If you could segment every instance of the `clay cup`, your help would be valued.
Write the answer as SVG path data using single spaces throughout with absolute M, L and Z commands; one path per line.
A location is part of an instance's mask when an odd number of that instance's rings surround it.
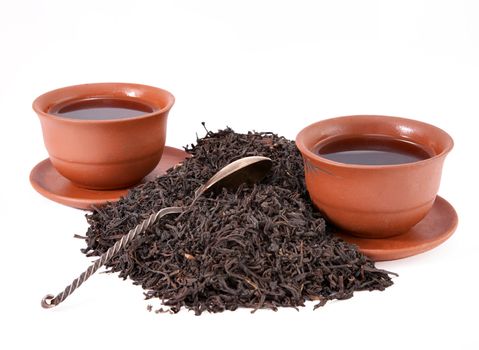
M 168 113 L 175 102 L 173 95 L 166 90 L 146 85 L 122 83 L 98 83 L 72 86 L 62 88 L 48 92 L 38 97 L 33 103 L 33 108 L 38 115 L 41 123 L 44 141 L 51 163 L 59 173 L 78 186 L 91 189 L 102 190 L 125 188 L 135 184 L 155 168 L 161 158 L 165 144 Z M 150 107 L 152 111 L 131 118 L 90 120 L 65 118 L 51 113 L 52 107 L 74 101 L 100 98 L 136 101 Z
M 453 146 L 453 140 L 446 132 L 434 126 L 419 121 L 394 117 L 366 115 L 333 118 L 321 121 L 306 127 L 297 135 L 296 144 L 304 159 L 306 184 L 310 197 L 319 210 L 338 227 L 356 236 L 371 238 L 385 238 L 406 232 L 424 218 L 434 203 L 439 187 L 444 160 Z M 327 142 L 328 138 L 345 137 L 360 137 L 366 135 L 381 135 L 411 141 L 427 149 L 432 157 L 412 163 L 388 165 L 362 165 L 339 163 L 322 157 L 314 151 L 319 142 Z

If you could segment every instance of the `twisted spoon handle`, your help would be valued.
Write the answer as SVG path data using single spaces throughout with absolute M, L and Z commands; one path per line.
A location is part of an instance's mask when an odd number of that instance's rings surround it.
M 121 250 L 125 248 L 137 235 L 142 233 L 150 226 L 160 218 L 169 214 L 181 213 L 184 210 L 180 207 L 166 207 L 151 215 L 126 234 L 103 254 L 85 271 L 61 292 L 55 296 L 51 294 L 46 295 L 41 302 L 41 306 L 44 308 L 51 308 L 60 304 L 89 278 L 93 274 L 102 266 L 106 263 Z

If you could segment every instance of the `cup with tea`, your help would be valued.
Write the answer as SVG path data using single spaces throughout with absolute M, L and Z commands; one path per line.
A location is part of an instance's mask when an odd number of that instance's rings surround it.
M 173 95 L 166 90 L 146 85 L 123 83 L 97 83 L 65 87 L 45 93 L 33 101 L 33 108 L 38 115 L 41 123 L 44 141 L 51 163 L 59 173 L 79 187 L 98 190 L 108 190 L 128 187 L 137 183 L 145 176 L 154 169 L 161 159 L 165 144 L 168 113 L 175 102 Z
M 360 115 L 326 119 L 308 126 L 297 135 L 296 144 L 304 159 L 306 185 L 312 201 L 323 214 L 339 227 L 356 236 L 371 238 L 386 238 L 406 232 L 423 219 L 432 207 L 438 191 L 444 160 L 453 147 L 453 140 L 446 132 L 432 125 L 414 120 L 395 117 L 367 115 Z

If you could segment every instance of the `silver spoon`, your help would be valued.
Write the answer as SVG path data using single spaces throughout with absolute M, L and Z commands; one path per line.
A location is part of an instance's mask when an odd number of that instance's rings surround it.
M 202 195 L 206 192 L 216 190 L 223 187 L 230 188 L 237 188 L 241 183 L 253 184 L 261 180 L 272 167 L 272 162 L 270 158 L 259 156 L 252 156 L 239 159 L 227 165 L 221 169 L 204 184 L 197 189 L 194 196 L 193 203 Z M 126 234 L 103 254 L 85 271 L 61 292 L 55 296 L 51 294 L 47 294 L 41 301 L 42 308 L 51 308 L 60 304 L 93 274 L 102 266 L 120 251 L 124 249 L 137 235 L 143 233 L 151 225 L 163 216 L 170 214 L 177 214 L 184 211 L 185 207 L 166 207 L 151 215 Z

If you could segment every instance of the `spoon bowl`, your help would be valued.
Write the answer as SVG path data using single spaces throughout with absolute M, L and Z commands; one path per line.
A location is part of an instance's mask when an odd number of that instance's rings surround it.
M 206 183 L 196 190 L 195 194 L 195 198 L 197 198 L 208 191 L 215 191 L 222 188 L 235 188 L 244 183 L 251 185 L 262 180 L 272 166 L 272 162 L 270 158 L 259 156 L 252 156 L 239 159 L 230 163 L 221 169 L 206 182 Z

